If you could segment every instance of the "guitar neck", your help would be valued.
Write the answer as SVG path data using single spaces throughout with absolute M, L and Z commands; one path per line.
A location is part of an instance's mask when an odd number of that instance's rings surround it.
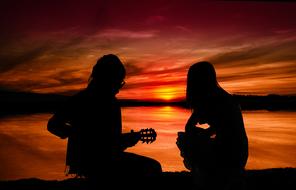
M 130 138 L 136 138 L 144 143 L 145 141 L 148 145 L 148 143 L 151 143 L 155 141 L 156 139 L 157 134 L 156 133 L 154 129 L 150 128 L 148 130 L 148 128 L 146 129 L 141 129 L 141 130 L 136 132 L 133 130 L 130 131 L 132 132 L 125 134 L 128 135 L 133 136 Z

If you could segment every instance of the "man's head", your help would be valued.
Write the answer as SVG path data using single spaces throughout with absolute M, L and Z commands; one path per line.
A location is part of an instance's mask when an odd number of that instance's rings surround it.
M 95 90 L 100 90 L 103 94 L 103 91 L 110 91 L 115 94 L 119 92 L 119 90 L 124 84 L 124 80 L 126 73 L 124 66 L 120 59 L 115 55 L 111 54 L 107 54 L 109 55 L 105 55 L 98 59 L 97 63 L 94 65 L 89 81 L 89 87 L 90 87 Z

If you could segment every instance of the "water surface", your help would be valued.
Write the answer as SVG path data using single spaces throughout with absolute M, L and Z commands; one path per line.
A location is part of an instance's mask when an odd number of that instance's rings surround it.
M 30 115 L 22 115 L 0 118 L 0 179 L 12 179 L 36 177 L 46 179 L 61 179 L 65 178 L 63 171 L 65 167 L 64 165 L 66 148 L 66 140 L 60 139 L 49 133 L 46 129 L 47 122 L 52 114 L 32 114 Z M 296 167 L 296 112 L 279 111 L 275 112 L 263 111 L 243 111 L 244 120 L 249 140 L 249 150 L 250 154 L 246 169 L 259 169 L 279 167 Z M 182 108 L 166 106 L 164 107 L 126 107 L 122 108 L 122 115 L 124 132 L 128 132 L 132 129 L 137 130 L 144 128 L 153 128 L 158 132 L 157 140 L 151 144 L 145 144 L 139 143 L 134 147 L 127 149 L 127 151 L 136 153 L 154 158 L 161 162 L 164 171 L 181 171 L 186 170 L 183 165 L 176 143 L 176 135 L 178 131 L 184 130 L 184 126 L 191 112 Z

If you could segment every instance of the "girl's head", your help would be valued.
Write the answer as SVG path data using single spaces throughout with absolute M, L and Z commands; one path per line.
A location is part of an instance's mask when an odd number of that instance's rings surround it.
M 198 101 L 214 94 L 218 88 L 221 88 L 218 83 L 216 77 L 216 73 L 214 68 L 212 64 L 208 62 L 204 61 L 200 62 L 198 62 L 190 66 L 187 76 L 187 83 L 186 96 L 188 103 L 192 106 L 198 103 Z

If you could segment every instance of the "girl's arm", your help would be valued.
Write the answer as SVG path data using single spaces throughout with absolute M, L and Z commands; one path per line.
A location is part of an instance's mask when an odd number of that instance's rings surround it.
M 63 139 L 64 139 L 70 136 L 72 126 L 71 126 L 70 122 L 69 122 L 64 118 L 60 116 L 55 114 L 49 120 L 47 126 L 47 130 L 53 134 Z
M 198 113 L 195 111 L 193 111 L 192 115 L 191 115 L 186 124 L 185 128 L 185 132 L 199 131 L 200 132 L 205 133 L 209 136 L 215 135 L 216 131 L 215 127 L 210 125 L 207 129 L 206 129 L 196 126 L 199 122 L 199 124 L 203 124 L 206 122 L 202 120 L 201 120 Z
M 194 110 L 193 112 L 189 118 L 185 126 L 185 132 L 189 132 L 194 130 L 196 128 L 196 124 L 197 124 L 199 120 L 196 112 Z
M 206 132 L 208 136 L 212 136 L 212 135 L 216 134 L 216 130 L 215 127 L 211 126 L 209 127 L 206 129 L 205 128 L 205 132 Z

